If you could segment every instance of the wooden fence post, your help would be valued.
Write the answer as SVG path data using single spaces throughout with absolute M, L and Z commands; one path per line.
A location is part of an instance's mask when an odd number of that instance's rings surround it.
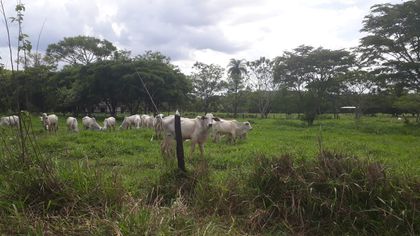
M 175 128 L 176 148 L 176 152 L 178 164 L 178 168 L 183 171 L 186 172 L 184 158 L 183 142 L 182 138 L 181 125 L 181 119 L 179 112 L 177 111 L 175 115 Z

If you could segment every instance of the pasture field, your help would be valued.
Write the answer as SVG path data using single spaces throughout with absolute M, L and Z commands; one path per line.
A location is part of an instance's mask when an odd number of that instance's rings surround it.
M 80 215 L 73 213 L 64 214 L 59 205 L 68 195 L 59 196 L 57 202 L 43 203 L 42 207 L 35 207 L 34 212 L 26 211 L 33 205 L 24 203 L 28 201 L 29 195 L 14 200 L 12 206 L 5 200 L 6 190 L 0 193 L 0 206 L 2 218 L 0 222 L 1 232 L 26 233 L 51 233 L 64 232 L 98 234 L 160 234 L 260 234 L 297 233 L 296 229 L 283 224 L 280 228 L 270 228 L 263 225 L 249 230 L 246 226 L 246 213 L 236 209 L 229 213 L 221 213 L 211 207 L 221 208 L 237 201 L 231 199 L 248 191 L 246 188 L 239 189 L 237 194 L 230 195 L 232 190 L 244 185 L 243 181 L 256 173 L 255 168 L 262 156 L 268 160 L 286 155 L 301 164 L 316 159 L 321 150 L 327 150 L 338 155 L 350 157 L 355 156 L 370 163 L 378 161 L 384 164 L 387 175 L 400 176 L 418 179 L 420 175 L 420 125 L 406 124 L 391 116 L 365 117 L 356 122 L 351 115 L 343 115 L 338 120 L 323 116 L 311 128 L 295 117 L 288 119 L 282 114 L 278 114 L 273 118 L 266 119 L 252 118 L 248 119 L 253 127 L 246 140 L 242 140 L 235 144 L 229 144 L 225 138 L 219 143 L 207 142 L 205 146 L 205 159 L 200 158 L 198 150 L 191 158 L 189 154 L 189 141 L 185 142 L 186 166 L 190 173 L 200 180 L 206 181 L 220 191 L 216 191 L 206 185 L 195 185 L 182 178 L 177 179 L 180 174 L 176 170 L 176 158 L 166 159 L 160 155 L 160 140 L 150 140 L 153 134 L 153 130 L 142 128 L 138 130 L 96 131 L 83 130 L 79 117 L 79 133 L 69 133 L 65 124 L 65 117 L 59 116 L 59 131 L 55 134 L 49 134 L 43 130 L 38 117 L 32 116 L 33 139 L 36 143 L 36 148 L 47 161 L 56 168 L 57 174 L 65 185 L 74 185 L 76 190 L 72 190 L 75 196 L 88 195 L 79 199 L 89 210 Z M 188 192 L 188 183 L 194 186 L 203 186 L 200 190 L 195 189 L 193 194 L 202 196 L 196 197 L 192 204 L 182 192 Z M 0 151 L 5 158 L 9 144 L 7 140 L 2 142 Z M 13 137 L 15 131 L 3 129 L 1 134 L 5 137 Z M 218 198 L 205 195 L 221 194 L 217 197 L 226 201 L 222 203 L 213 201 Z M 380 229 L 363 229 L 362 233 L 374 232 L 379 233 Z M 419 221 L 418 207 L 413 214 L 414 222 Z M 101 202 L 100 206 L 95 205 L 90 209 L 90 202 Z M 186 184 L 184 190 L 172 189 Z M 353 232 L 344 229 L 333 233 Z M 407 231 L 412 233 L 419 229 L 415 227 Z M 2 176 L 1 182 L 8 181 L 6 176 Z M 192 205 L 198 209 L 193 211 L 188 207 Z M 97 118 L 101 125 L 104 119 Z M 97 200 L 102 196 L 107 200 Z M 95 208 L 103 209 L 96 213 Z M 179 185 L 178 181 L 186 181 Z M 51 211 L 55 207 L 60 210 Z M 118 126 L 122 120 L 117 120 Z M 165 187 L 165 181 L 170 183 Z
M 297 119 L 289 119 L 277 114 L 277 118 L 265 119 L 251 118 L 253 129 L 248 135 L 248 139 L 233 145 L 222 139 L 221 143 L 207 142 L 205 146 L 205 157 L 209 162 L 210 167 L 220 174 L 237 170 L 246 171 L 253 163 L 255 156 L 260 155 L 277 156 L 281 154 L 289 154 L 294 157 L 306 159 L 315 157 L 319 151 L 319 138 L 322 138 L 322 147 L 327 150 L 368 159 L 382 161 L 393 171 L 415 175 L 420 175 L 420 125 L 406 125 L 392 117 L 365 117 L 356 122 L 352 116 L 341 116 L 340 120 L 328 119 L 319 120 L 311 127 L 307 127 L 305 123 Z M 107 171 L 116 171 L 122 174 L 128 183 L 128 187 L 132 186 L 131 182 L 148 182 L 155 177 L 164 161 L 160 153 L 160 140 L 149 141 L 154 133 L 151 129 L 144 129 L 118 130 L 114 132 L 99 132 L 83 130 L 80 118 L 79 123 L 80 133 L 69 133 L 65 125 L 65 119 L 60 117 L 60 129 L 56 135 L 50 135 L 43 131 L 41 124 L 37 119 L 33 118 L 33 126 L 40 148 L 48 155 L 55 158 L 64 165 L 77 163 L 79 161 L 86 161 Z M 192 158 L 188 156 L 190 145 L 188 141 L 184 145 L 186 157 L 187 169 L 196 160 L 200 158 L 198 148 Z M 100 123 L 104 120 L 98 117 Z

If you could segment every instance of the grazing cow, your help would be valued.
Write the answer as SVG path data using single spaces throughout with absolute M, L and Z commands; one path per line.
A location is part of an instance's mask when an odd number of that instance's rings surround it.
M 131 129 L 131 126 L 135 126 L 137 130 L 138 129 L 140 128 L 141 120 L 141 119 L 140 115 L 136 114 L 137 115 L 132 115 L 124 118 L 124 119 L 121 125 L 120 124 L 120 129 Z
M 141 117 L 141 126 L 145 128 L 153 128 L 153 124 L 154 118 L 153 116 L 143 114 Z
M 42 117 L 41 115 L 43 125 L 46 131 L 47 130 L 50 132 L 54 131 L 55 132 L 59 131 L 58 130 L 58 117 L 54 114 L 47 115 L 46 113 L 42 113 Z
M 98 131 L 98 130 L 102 130 L 102 127 L 99 125 L 94 117 L 92 118 L 88 116 L 86 116 L 82 118 L 82 121 L 83 125 L 85 128 L 86 129 Z
M 89 129 L 91 123 L 93 122 L 94 118 L 88 117 L 90 116 L 86 116 L 82 118 L 82 122 L 83 126 L 86 130 Z
M 245 138 L 246 137 L 246 133 L 250 130 L 252 130 L 252 127 L 249 122 L 239 122 L 235 120 L 226 120 L 220 119 L 220 121 L 215 122 L 214 126 L 213 127 L 214 139 L 212 139 L 216 142 L 220 141 L 221 134 L 222 135 L 228 135 L 229 137 L 230 142 L 231 142 L 235 143 L 237 137 L 241 138 Z
M 111 130 L 115 130 L 116 123 L 116 119 L 113 117 L 109 117 L 104 119 L 104 123 L 103 130 L 107 130 L 107 129 Z
M 0 120 L 0 126 L 6 126 L 15 127 L 19 127 L 19 117 L 15 115 L 13 115 L 11 116 L 1 117 Z
M 95 118 L 92 118 L 92 120 L 89 125 L 89 130 L 99 131 L 103 129 L 97 122 Z
M 214 122 L 220 120 L 209 113 L 204 116 L 202 116 L 193 119 L 181 117 L 181 125 L 182 139 L 184 140 L 191 139 L 191 146 L 190 155 L 191 157 L 195 149 L 195 145 L 198 144 L 200 149 L 200 153 L 203 158 L 204 152 L 204 144 L 207 139 L 208 134 Z M 161 151 L 166 154 L 170 153 L 172 143 L 175 138 L 175 117 L 172 115 L 162 119 L 162 125 L 164 132 L 165 136 L 161 146 Z
M 72 117 L 68 117 L 66 121 L 67 127 L 68 127 L 68 131 L 77 132 L 79 131 L 78 127 L 78 123 L 76 118 Z
M 153 122 L 152 126 L 154 129 L 156 138 L 159 139 L 161 139 L 163 137 L 163 133 L 162 120 L 164 117 L 164 115 L 162 114 L 158 114 L 153 118 Z M 153 137 L 154 139 L 153 135 L 150 141 L 153 141 Z

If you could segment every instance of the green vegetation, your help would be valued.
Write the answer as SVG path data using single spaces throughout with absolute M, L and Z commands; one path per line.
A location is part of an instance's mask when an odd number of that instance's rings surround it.
M 188 173 L 177 172 L 175 159 L 166 160 L 160 156 L 159 141 L 149 141 L 153 131 L 144 129 L 110 132 L 97 132 L 82 130 L 78 133 L 68 133 L 62 116 L 58 134 L 48 134 L 43 130 L 37 116 L 32 118 L 35 145 L 28 142 L 27 158 L 21 159 L 19 138 L 13 130 L 1 128 L 1 151 L 0 232 L 8 234 L 26 233 L 81 234 L 121 234 L 128 235 L 151 234 L 263 234 L 298 233 L 322 234 L 345 233 L 397 233 L 414 234 L 419 232 L 420 211 L 417 204 L 420 198 L 419 184 L 420 164 L 420 127 L 386 116 L 358 119 L 343 114 L 339 120 L 324 115 L 310 127 L 296 118 L 288 119 L 282 114 L 277 114 L 275 119 L 251 119 L 253 129 L 246 140 L 232 146 L 225 139 L 220 143 L 207 142 L 205 159 L 201 159 L 198 153 L 186 159 Z M 190 147 L 186 141 L 186 154 Z

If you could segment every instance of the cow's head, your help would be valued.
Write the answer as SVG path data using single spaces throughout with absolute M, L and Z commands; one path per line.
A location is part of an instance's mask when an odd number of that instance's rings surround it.
M 40 120 L 43 125 L 46 131 L 47 129 L 48 131 L 49 126 L 49 122 L 48 117 L 46 113 L 42 113 L 40 117 Z
M 250 122 L 246 121 L 245 123 L 244 121 L 244 126 L 245 126 L 247 130 L 252 130 L 252 126 L 251 126 Z
M 201 116 L 201 120 L 204 122 L 204 126 L 208 128 L 211 128 L 215 120 L 216 121 L 220 121 L 220 119 L 216 117 L 214 117 L 212 113 L 207 113 L 205 116 Z

